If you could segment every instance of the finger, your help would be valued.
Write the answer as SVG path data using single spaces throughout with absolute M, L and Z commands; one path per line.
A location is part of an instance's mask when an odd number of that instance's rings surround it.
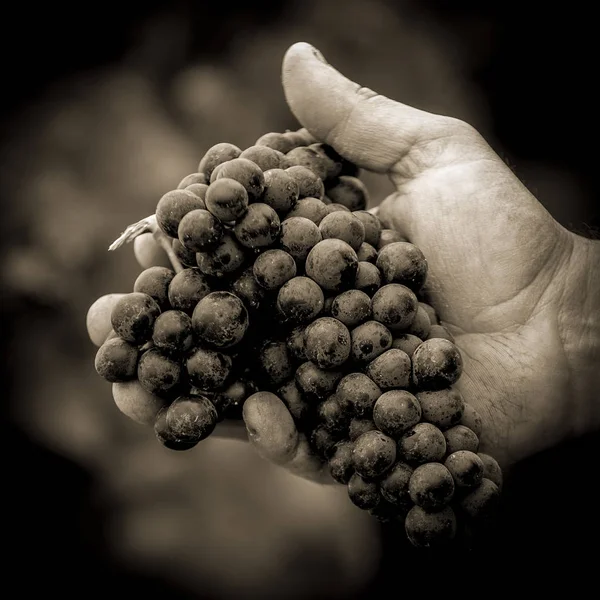
M 311 45 L 301 42 L 291 46 L 286 53 L 283 61 L 282 78 L 285 96 L 290 108 L 300 123 L 319 139 L 332 145 L 342 155 L 359 166 L 377 172 L 387 172 L 406 155 L 418 141 L 425 127 L 432 128 L 440 117 L 389 99 L 361 86 L 345 77 L 325 61 L 321 54 Z
M 93 303 L 88 310 L 86 317 L 86 325 L 88 334 L 93 344 L 98 347 L 102 345 L 112 331 L 111 316 L 113 308 L 120 298 L 125 295 L 121 293 L 114 293 L 102 296 Z
M 148 232 L 140 235 L 135 238 L 133 244 L 133 249 L 135 257 L 139 265 L 144 269 L 154 266 L 160 266 L 172 268 L 171 263 L 166 253 L 153 236 L 153 234 Z

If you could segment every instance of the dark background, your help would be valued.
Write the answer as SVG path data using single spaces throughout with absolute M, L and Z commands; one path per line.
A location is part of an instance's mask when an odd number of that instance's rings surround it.
M 298 597 L 360 597 L 417 583 L 425 589 L 466 590 L 478 580 L 480 593 L 515 588 L 518 577 L 537 588 L 567 580 L 572 590 L 593 580 L 587 566 L 600 530 L 595 490 L 598 467 L 598 437 L 573 443 L 522 463 L 507 483 L 499 529 L 480 552 L 435 558 L 406 558 L 393 536 L 383 534 L 382 563 L 364 580 L 340 590 L 331 579 L 347 577 L 348 565 L 335 562 L 318 537 L 289 558 L 290 563 L 238 590 L 221 586 L 224 578 L 245 580 L 239 554 L 222 553 L 220 568 L 186 580 L 185 574 L 203 560 L 193 542 L 178 548 L 175 561 L 191 561 L 182 571 L 146 560 L 127 560 L 117 551 L 105 523 L 120 510 L 128 492 L 108 484 L 133 446 L 143 448 L 147 436 L 126 428 L 117 412 L 99 406 L 110 390 L 93 375 L 93 350 L 84 329 L 86 307 L 100 294 L 127 289 L 137 272 L 132 256 L 108 257 L 104 250 L 126 224 L 150 213 L 157 198 L 189 171 L 205 149 L 220 140 L 249 145 L 263 132 L 297 126 L 286 109 L 278 82 L 280 61 L 287 45 L 300 40 L 312 42 L 349 77 L 407 103 L 460 117 L 474 123 L 560 222 L 587 235 L 598 225 L 596 155 L 592 134 L 597 101 L 592 50 L 592 19 L 580 1 L 541 10 L 532 2 L 416 2 L 282 3 L 255 0 L 241 8 L 229 3 L 165 2 L 83 4 L 70 7 L 13 5 L 6 11 L 1 39 L 3 68 L 1 162 L 3 287 L 2 312 L 4 415 L 6 528 L 11 571 L 18 575 L 20 592 L 57 592 L 65 597 L 120 592 L 171 598 L 290 597 L 294 571 L 312 581 Z M 270 531 L 285 526 L 269 521 L 260 505 L 246 519 L 263 516 Z M 373 197 L 381 201 L 388 184 L 372 179 Z M 206 487 L 223 475 L 203 465 Z M 165 497 L 175 514 L 188 515 L 173 498 Z M 181 73 L 200 63 L 202 69 L 182 78 Z M 170 491 L 185 484 L 166 478 Z M 146 157 L 140 166 L 127 152 Z M 147 500 L 152 488 L 135 491 Z M 314 526 L 324 540 L 328 529 Z M 277 475 L 264 471 L 262 483 Z M 203 551 L 212 551 L 208 533 Z M 260 526 L 246 534 L 262 536 Z M 240 458 L 234 449 L 229 460 Z

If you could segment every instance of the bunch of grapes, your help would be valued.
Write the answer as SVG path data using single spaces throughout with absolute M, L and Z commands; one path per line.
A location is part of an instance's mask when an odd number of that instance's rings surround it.
M 120 297 L 111 314 L 112 332 L 96 353 L 96 371 L 113 384 L 113 397 L 122 411 L 135 420 L 153 426 L 158 440 L 172 450 L 188 450 L 209 436 L 221 420 L 243 418 L 243 404 L 250 395 L 267 402 L 273 394 L 285 403 L 299 431 L 305 434 L 313 450 L 327 465 L 333 479 L 346 487 L 352 503 L 384 522 L 402 523 L 412 545 L 428 547 L 454 539 L 462 523 L 466 531 L 487 519 L 496 505 L 503 477 L 495 458 L 478 451 L 482 420 L 454 386 L 462 373 L 461 353 L 422 292 L 429 271 L 424 253 L 393 230 L 384 228 L 376 215 L 367 211 L 368 193 L 356 166 L 304 130 L 265 134 L 245 151 L 230 143 L 217 143 L 202 157 L 197 170 L 159 200 L 154 217 L 141 222 L 153 229 L 171 258 L 172 268 L 153 266 L 140 273 L 131 292 Z

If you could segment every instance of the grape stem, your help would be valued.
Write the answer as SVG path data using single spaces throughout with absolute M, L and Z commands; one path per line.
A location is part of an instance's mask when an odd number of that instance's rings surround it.
M 143 233 L 151 232 L 154 238 L 166 253 L 172 265 L 175 272 L 178 273 L 185 269 L 179 260 L 173 249 L 171 241 L 165 233 L 158 227 L 156 215 L 152 215 L 133 224 L 129 225 L 121 235 L 109 247 L 108 251 L 113 251 L 130 242 Z

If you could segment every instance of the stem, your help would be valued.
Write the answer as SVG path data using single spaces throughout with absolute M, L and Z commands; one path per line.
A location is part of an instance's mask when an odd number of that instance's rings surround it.
M 156 226 L 153 232 L 153 238 L 157 241 L 167 254 L 175 272 L 178 273 L 184 270 L 183 266 L 176 255 L 171 242 L 169 238 Z

